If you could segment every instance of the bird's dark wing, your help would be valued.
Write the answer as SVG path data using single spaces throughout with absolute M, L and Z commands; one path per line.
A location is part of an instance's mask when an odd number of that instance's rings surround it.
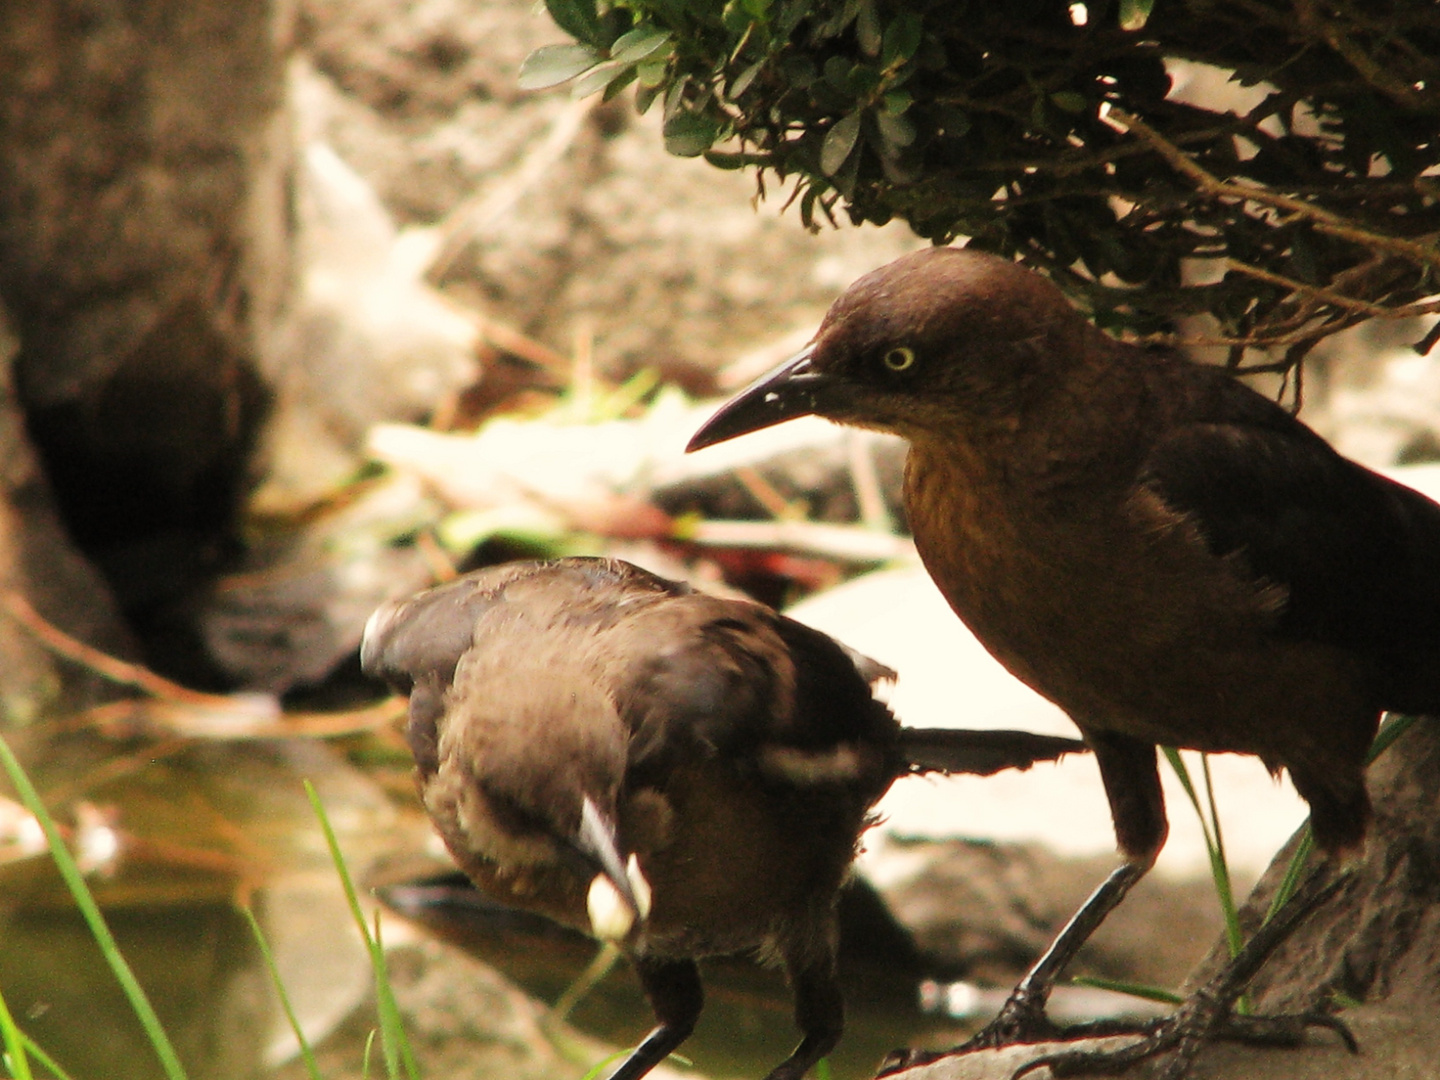
M 472 646 L 475 624 L 485 609 L 494 604 L 499 590 L 516 572 L 504 567 L 505 573 L 470 575 L 402 601 L 390 602 L 375 611 L 366 626 L 361 647 L 361 666 L 367 675 L 383 679 L 409 697 L 406 739 L 423 777 L 433 774 L 438 765 L 438 726 L 445 710 L 445 696 L 453 682 L 459 658 Z
M 1143 484 L 1195 524 L 1214 555 L 1238 557 L 1257 576 L 1284 588 L 1287 598 L 1275 630 L 1283 636 L 1381 653 L 1411 641 L 1440 640 L 1440 506 L 1414 491 L 1341 457 L 1314 433 L 1279 410 L 1261 410 L 1250 404 L 1241 418 L 1191 422 L 1173 427 L 1151 450 L 1140 478 Z
M 455 667 L 463 653 L 472 646 L 476 623 L 485 611 L 499 600 L 506 584 L 536 572 L 531 564 L 511 564 L 464 576 L 406 599 L 385 604 L 370 617 L 361 645 L 361 665 L 366 674 L 387 680 L 407 693 L 411 682 L 424 676 L 433 676 L 446 686 L 453 680 Z
M 632 726 L 631 768 L 640 783 L 689 753 L 723 754 L 735 761 L 758 760 L 779 750 L 799 763 L 856 742 L 888 743 L 896 723 L 887 708 L 872 696 L 871 682 L 894 676 L 887 667 L 851 652 L 826 635 L 752 603 L 694 594 L 671 597 L 638 616 L 629 631 L 646 644 L 633 648 L 634 663 L 616 701 Z
M 762 609 L 747 603 L 693 594 L 673 597 L 635 613 L 617 630 L 616 645 L 630 659 L 625 668 L 614 672 L 616 704 L 631 730 L 630 767 L 641 783 L 689 755 L 743 755 L 754 751 L 778 716 L 788 715 L 793 706 L 793 668 L 787 652 Z

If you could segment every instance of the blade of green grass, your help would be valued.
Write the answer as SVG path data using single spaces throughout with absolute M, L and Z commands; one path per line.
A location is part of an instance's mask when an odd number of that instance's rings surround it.
M 1405 714 L 1388 714 L 1386 721 L 1382 724 L 1373 742 L 1367 758 L 1367 765 L 1372 763 L 1392 745 L 1402 735 L 1421 718 L 1417 716 Z
M 1179 1005 L 1183 1003 L 1183 997 L 1179 994 L 1150 985 L 1094 976 L 1075 976 L 1068 981 L 1072 985 L 1100 989 L 1124 994 L 1138 998 L 1164 1004 Z
M 621 1050 L 607 1056 L 597 1063 L 582 1076 L 581 1080 L 595 1080 L 608 1065 L 628 1055 L 631 1051 Z
M 369 1080 L 370 1072 L 370 1067 L 373 1056 L 374 1045 L 376 1033 L 373 1028 L 367 1035 L 362 1056 L 362 1080 Z
M 56 1080 L 72 1080 L 69 1074 L 62 1068 L 30 1038 L 22 1034 L 30 1055 L 35 1058 L 51 1073 Z
M 0 1044 L 4 1049 L 4 1062 L 15 1080 L 32 1080 L 33 1074 L 30 1070 L 28 1059 L 32 1057 L 50 1073 L 54 1080 L 71 1080 L 70 1075 L 15 1023 L 4 997 L 0 994 Z
M 588 995 L 606 976 L 614 967 L 620 956 L 620 950 L 611 942 L 603 942 L 586 968 L 563 992 L 552 1008 L 551 1014 L 556 1020 L 565 1021 L 576 1005 Z
M 32 1080 L 32 1075 L 26 1050 L 24 1037 L 17 1026 L 2 994 L 0 994 L 0 1041 L 4 1048 L 4 1064 L 13 1080 Z
M 312 1080 L 321 1080 L 317 1062 L 296 1015 L 290 998 L 281 978 L 271 950 L 258 920 L 251 909 L 247 906 L 240 909 L 249 924 L 290 1027 L 297 1040 L 307 1073 Z
M 52 858 L 101 952 L 120 985 L 158 1058 L 168 1080 L 186 1080 L 186 1073 L 148 998 L 118 946 L 76 863 L 64 843 L 55 824 L 7 742 L 0 735 L 0 760 L 22 802 L 39 823 L 46 836 Z
M 1237 955 L 1243 946 L 1243 935 L 1240 927 L 1231 878 L 1225 856 L 1207 756 L 1202 754 L 1202 760 L 1211 820 L 1207 820 L 1207 816 L 1186 766 L 1177 749 L 1163 746 L 1162 751 L 1192 804 L 1200 824 L 1213 880 L 1224 918 L 1227 944 L 1232 956 Z
M 1290 898 L 1299 886 L 1303 870 L 1314 846 L 1313 835 L 1307 820 L 1284 876 L 1268 908 L 1263 921 L 1268 922 Z M 1388 714 L 1376 735 L 1367 757 L 1367 765 L 1372 764 L 1421 718 L 1414 715 L 1404 714 Z
M 304 787 L 319 822 L 350 909 L 370 956 L 375 979 L 382 1051 L 390 1080 L 400 1080 L 402 1064 L 408 1080 L 419 1080 L 419 1071 L 401 1021 L 400 1014 L 388 977 L 388 971 L 380 934 L 379 912 L 372 933 L 359 903 L 358 895 L 344 860 L 335 834 L 313 785 L 307 780 Z
M 1232 957 L 1238 954 L 1242 946 L 1242 938 L 1237 905 L 1225 850 L 1222 826 L 1219 818 L 1208 754 L 1201 753 L 1202 769 L 1210 818 L 1210 824 L 1214 839 L 1214 854 L 1212 860 L 1212 870 L 1227 930 L 1227 940 Z

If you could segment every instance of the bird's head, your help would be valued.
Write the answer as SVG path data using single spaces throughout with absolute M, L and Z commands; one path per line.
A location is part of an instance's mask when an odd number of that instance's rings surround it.
M 1006 259 L 958 248 L 932 248 L 907 255 L 857 280 L 832 306 L 807 348 L 730 400 L 690 439 L 689 452 L 803 415 L 818 415 L 837 422 L 889 431 L 908 437 L 957 424 L 1016 416 L 1034 394 L 1053 383 L 1057 367 L 1085 354 L 1084 341 L 1094 331 L 1049 280 Z

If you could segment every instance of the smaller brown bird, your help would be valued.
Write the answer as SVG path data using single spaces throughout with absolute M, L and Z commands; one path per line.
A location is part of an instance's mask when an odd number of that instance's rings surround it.
M 486 569 L 377 610 L 367 625 L 361 655 L 363 669 L 411 695 L 406 736 L 418 765 L 418 789 L 428 812 L 459 865 L 485 894 L 619 943 L 632 961 L 659 1023 L 610 1080 L 638 1080 L 689 1036 L 702 1009 L 697 957 L 748 951 L 787 968 L 803 1041 L 768 1080 L 797 1080 L 838 1042 L 844 1021 L 836 971 L 836 903 L 872 808 L 898 776 L 931 771 L 987 774 L 1085 749 L 1078 741 L 1019 732 L 904 729 L 872 694 L 872 684 L 894 674 L 820 633 L 757 604 L 707 596 L 618 560 L 572 558 Z

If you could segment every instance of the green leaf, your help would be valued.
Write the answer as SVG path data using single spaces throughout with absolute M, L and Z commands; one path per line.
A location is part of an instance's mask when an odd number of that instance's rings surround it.
M 897 63 L 909 60 L 917 51 L 922 41 L 923 29 L 921 18 L 918 13 L 908 10 L 898 15 L 885 29 L 881 53 L 882 67 L 888 68 Z
M 708 151 L 719 136 L 719 125 L 712 117 L 681 110 L 665 122 L 663 129 L 666 150 L 673 155 L 683 157 L 696 157 Z
M 873 0 L 862 0 L 858 8 L 855 25 L 856 38 L 861 50 L 865 55 L 873 57 L 881 52 L 882 38 L 878 17 Z
M 857 111 L 851 113 L 837 121 L 826 135 L 821 149 L 820 160 L 821 171 L 828 176 L 835 176 L 841 169 L 855 147 L 860 131 L 861 113 Z
M 721 19 L 722 24 L 726 31 L 734 37 L 741 37 L 755 20 L 754 16 L 740 0 L 729 0 L 722 10 Z
M 849 78 L 852 66 L 849 60 L 839 55 L 834 55 L 825 61 L 823 69 L 824 79 L 835 89 L 843 92 L 849 90 Z
M 766 64 L 769 58 L 764 57 L 749 66 L 736 77 L 729 85 L 725 95 L 732 101 L 738 99 L 750 86 Z
M 648 57 L 673 39 L 669 31 L 648 25 L 641 25 L 629 31 L 616 40 L 611 48 L 610 60 L 619 63 L 636 63 Z
M 1083 95 L 1075 91 L 1063 90 L 1050 94 L 1050 100 L 1059 108 L 1067 113 L 1078 114 L 1085 111 L 1089 101 Z
M 765 153 L 747 152 L 727 152 L 710 150 L 705 153 L 705 158 L 708 163 L 717 168 L 728 171 L 732 171 L 751 166 L 768 166 L 772 161 L 771 155 Z
M 664 81 L 668 68 L 669 55 L 657 58 L 653 57 L 637 66 L 636 71 L 640 87 L 652 91 L 658 89 Z
M 604 57 L 588 46 L 571 44 L 543 46 L 530 53 L 521 64 L 518 79 L 519 88 L 526 90 L 538 90 L 558 85 L 571 79 L 601 62 Z
M 886 111 L 879 111 L 875 117 L 877 126 L 881 136 L 887 146 L 899 149 L 909 146 L 916 138 L 916 131 L 913 124 L 903 116 Z
M 602 48 L 606 43 L 603 38 L 596 0 L 545 0 L 547 9 L 551 17 L 560 28 L 580 42 Z
M 632 65 L 624 67 L 619 76 L 607 83 L 604 89 L 602 100 L 606 102 L 613 100 L 626 88 L 635 81 L 637 74 L 637 67 Z
M 644 68 L 640 68 L 642 74 L 641 83 L 636 93 L 635 106 L 637 111 L 641 116 L 646 113 L 659 95 L 661 88 L 661 84 L 650 86 L 645 85 L 643 77 Z
M 614 79 L 633 65 L 610 61 L 592 67 L 577 80 L 572 88 L 572 96 L 578 99 L 585 97 L 605 87 Z
M 880 71 L 876 67 L 866 64 L 858 64 L 853 67 L 848 74 L 847 81 L 849 92 L 858 99 L 868 99 L 879 87 L 882 76 Z
M 881 104 L 884 111 L 899 116 L 906 112 L 913 103 L 913 97 L 908 91 L 900 90 L 887 92 L 881 99 Z
M 1119 7 L 1119 22 L 1121 30 L 1130 31 L 1138 31 L 1146 25 L 1154 5 L 1154 0 L 1120 0 Z

